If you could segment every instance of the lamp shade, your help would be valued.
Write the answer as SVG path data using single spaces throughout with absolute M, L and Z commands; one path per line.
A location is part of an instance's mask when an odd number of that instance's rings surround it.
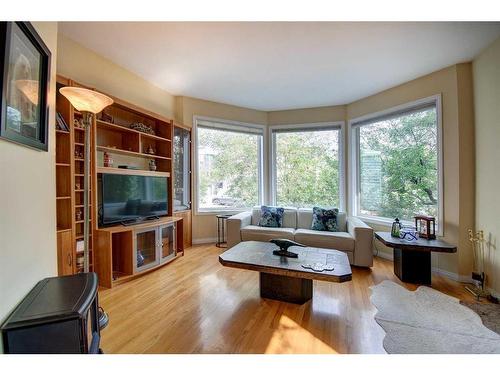
M 30 102 L 34 104 L 38 104 L 39 92 L 39 85 L 38 81 L 34 80 L 17 80 L 15 83 L 17 88 L 27 97 Z
M 86 112 L 90 112 L 96 114 L 100 112 L 105 108 L 113 103 L 113 100 L 109 97 L 101 93 L 91 90 L 83 88 L 77 87 L 64 87 L 59 90 L 60 93 L 68 99 L 73 106 L 75 108 L 79 111 Z

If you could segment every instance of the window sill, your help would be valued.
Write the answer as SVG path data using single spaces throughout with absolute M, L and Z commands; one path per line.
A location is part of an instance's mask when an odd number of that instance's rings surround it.
M 385 218 L 383 218 L 364 216 L 359 215 L 355 217 L 361 220 L 367 224 L 371 224 L 379 226 L 384 228 L 385 229 L 391 230 L 392 226 L 393 220 Z M 406 225 L 415 226 L 415 222 L 405 221 L 401 221 L 401 225 Z M 439 227 L 436 227 L 436 236 L 439 237 L 443 237 L 443 232 L 439 230 Z
M 368 224 L 372 224 L 384 227 L 388 229 L 392 228 L 392 225 L 393 221 L 388 219 L 373 217 L 364 216 L 358 215 L 359 216 L 354 216 L 357 218 Z M 402 222 L 402 224 L 406 224 L 409 222 Z
M 237 214 L 242 212 L 249 211 L 252 209 L 250 208 L 243 208 L 245 209 L 241 209 L 213 210 L 197 210 L 195 213 L 196 216 L 214 216 L 220 214 Z

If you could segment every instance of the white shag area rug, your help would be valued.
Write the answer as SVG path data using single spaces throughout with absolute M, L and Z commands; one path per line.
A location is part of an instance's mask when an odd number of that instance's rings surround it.
M 428 287 L 420 286 L 414 293 L 390 280 L 386 280 L 371 288 L 372 292 L 370 300 L 378 310 L 374 318 L 386 333 L 383 344 L 386 351 L 391 354 L 479 354 L 500 353 L 500 335 L 490 330 L 483 325 L 480 317 L 472 310 L 460 304 L 459 300 Z

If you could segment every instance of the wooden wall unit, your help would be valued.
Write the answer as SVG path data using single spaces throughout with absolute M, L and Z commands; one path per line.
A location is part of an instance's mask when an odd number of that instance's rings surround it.
M 192 246 L 192 228 L 191 230 L 192 222 L 192 214 L 191 210 L 187 210 L 183 211 L 178 211 L 173 213 L 174 217 L 180 218 L 182 219 L 183 227 L 183 247 L 184 249 L 188 248 Z
M 91 271 L 99 273 L 100 286 L 108 287 L 140 274 L 134 256 L 137 240 L 133 238 L 139 228 L 157 226 L 161 224 L 165 227 L 174 223 L 177 229 L 175 241 L 178 252 L 184 254 L 184 249 L 191 245 L 191 210 L 184 211 L 173 214 L 173 146 L 174 124 L 171 120 L 112 96 L 114 103 L 95 116 L 91 129 L 91 156 L 90 197 L 91 225 L 90 260 Z M 85 130 L 77 125 L 83 115 L 73 108 L 67 99 L 57 92 L 57 110 L 63 117 L 70 131 L 56 130 L 56 166 L 58 269 L 60 276 L 83 271 L 83 262 L 76 262 L 82 254 L 76 252 L 77 242 L 83 239 L 83 206 L 84 148 Z M 152 222 L 137 224 L 129 227 L 117 226 L 106 228 L 98 228 L 98 205 L 97 182 L 99 173 L 111 173 L 168 177 L 168 216 Z M 87 87 L 64 77 L 57 76 L 57 89 L 66 86 Z M 139 122 L 153 130 L 150 134 L 133 126 Z M 104 166 L 104 153 L 113 159 L 113 166 Z M 156 170 L 150 170 L 150 160 L 156 163 Z M 149 270 L 168 263 L 164 261 Z M 129 169 L 117 168 L 122 165 L 128 165 Z M 174 259 L 169 255 L 168 261 Z M 155 245 L 159 246 L 159 240 Z

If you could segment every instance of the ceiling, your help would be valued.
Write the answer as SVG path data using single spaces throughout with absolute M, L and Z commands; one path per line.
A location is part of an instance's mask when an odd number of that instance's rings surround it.
M 469 61 L 500 36 L 500 23 L 460 22 L 414 22 L 408 23 L 370 22 L 200 22 L 62 22 L 59 27 L 62 33 L 81 44 L 173 94 L 198 98 L 266 111 L 346 104 L 456 63 Z

